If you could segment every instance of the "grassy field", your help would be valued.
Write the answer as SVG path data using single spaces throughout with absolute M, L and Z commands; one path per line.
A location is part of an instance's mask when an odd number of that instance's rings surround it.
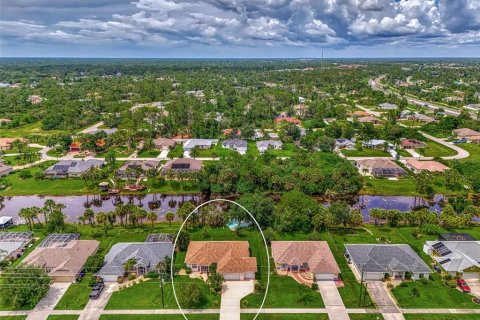
M 459 147 L 464 149 L 470 153 L 470 156 L 467 158 L 463 160 L 471 160 L 480 161 L 480 144 L 467 143 L 463 143 L 458 145 Z
M 91 290 L 90 285 L 86 281 L 85 276 L 81 283 L 72 283 L 65 293 L 55 307 L 55 310 L 83 310 L 88 302 L 89 300 L 89 294 Z
M 47 319 L 48 320 L 75 320 L 79 318 L 79 315 L 49 315 Z
M 40 160 L 40 156 L 38 154 L 34 154 L 32 157 L 28 158 L 27 159 L 19 155 L 6 155 L 1 157 L 7 165 L 13 166 L 29 164 L 34 162 Z
M 223 148 L 222 143 L 220 140 L 217 144 L 206 150 L 199 150 L 199 155 L 197 156 L 198 158 L 207 157 L 213 157 L 214 154 L 216 158 L 220 158 L 230 156 L 238 153 L 236 151 L 225 148 Z
M 295 145 L 292 143 L 284 143 L 281 149 L 275 149 L 267 150 L 266 153 L 274 155 L 277 157 L 290 157 L 294 155 L 295 151 Z
M 0 316 L 0 320 L 23 320 L 27 318 L 27 316 Z
M 158 150 L 142 150 L 138 153 L 138 157 L 152 158 L 156 158 L 160 153 L 160 151 Z
M 258 157 L 260 155 L 258 149 L 256 145 L 256 142 L 252 141 L 249 141 L 248 144 L 247 155 L 250 155 L 254 157 Z
M 350 320 L 380 320 L 384 319 L 383 315 L 381 314 L 349 314 Z
M 125 315 L 101 315 L 99 320 L 184 320 L 183 315 L 156 315 L 152 314 L 148 315 L 143 315 L 127 314 Z M 188 320 L 219 320 L 219 315 L 217 314 L 188 314 Z
M 52 135 L 61 133 L 66 132 L 61 130 L 48 130 L 48 131 L 41 129 L 41 122 L 37 122 L 33 123 L 25 124 L 15 128 L 0 128 L 0 137 L 13 137 L 11 138 L 19 137 L 25 137 L 31 135 Z
M 179 158 L 183 157 L 184 152 L 183 145 L 181 144 L 176 144 L 174 149 L 169 151 L 168 155 L 168 158 Z
M 24 153 L 31 152 L 31 153 L 36 152 L 38 152 L 42 149 L 41 148 L 33 147 L 26 147 L 23 151 Z M 5 154 L 13 154 L 20 153 L 18 149 L 16 148 L 11 148 L 13 149 L 3 150 L 2 153 Z
M 255 319 L 258 320 L 328 320 L 329 318 L 327 314 L 259 314 L 259 316 Z M 241 314 L 241 320 L 251 320 L 254 318 L 255 314 Z
M 372 177 L 365 177 L 365 184 L 358 194 L 367 195 L 374 195 L 397 196 L 421 196 L 416 190 L 416 185 L 414 179 L 410 177 L 403 178 L 396 180 L 381 179 Z M 443 178 L 439 177 L 436 177 L 432 184 L 435 193 L 451 195 L 458 194 L 458 191 L 448 190 L 445 186 Z
M 406 320 L 479 320 L 480 318 L 480 314 L 403 314 L 405 319 Z
M 122 289 L 113 293 L 107 304 L 105 309 L 109 310 L 116 309 L 161 309 L 162 307 L 161 289 L 158 280 L 148 280 L 130 287 Z M 207 284 L 203 281 L 199 279 L 192 279 L 187 276 L 179 276 L 174 279 L 177 291 L 181 283 L 190 282 L 196 282 L 201 285 L 206 299 L 198 308 L 218 308 L 220 305 L 220 295 L 216 295 L 211 293 Z M 177 309 L 178 307 L 174 297 L 172 286 L 170 282 L 167 282 L 164 287 L 164 301 L 166 309 Z
M 390 156 L 390 154 L 379 149 L 364 148 L 361 150 L 344 150 L 340 151 L 346 156 L 349 157 L 386 157 Z
M 429 141 L 426 141 L 427 147 L 418 149 L 417 150 L 418 153 L 424 156 L 430 157 L 434 157 L 451 156 L 455 155 L 458 153 L 456 151 L 448 147 L 431 140 L 427 140 Z
M 128 157 L 136 150 L 130 149 L 126 146 L 117 146 L 119 147 L 114 147 L 110 149 L 113 150 L 114 150 L 117 158 Z M 103 158 L 107 155 L 108 151 L 109 150 L 106 151 L 97 153 L 95 157 L 99 158 Z

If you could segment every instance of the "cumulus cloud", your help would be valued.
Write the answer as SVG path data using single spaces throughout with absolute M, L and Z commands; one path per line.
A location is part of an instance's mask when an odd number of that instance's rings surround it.
M 461 43 L 474 43 L 480 29 L 480 0 L 272 0 L 139 0 L 121 4 L 130 8 L 111 13 L 108 18 L 95 17 L 95 10 L 116 6 L 112 0 L 102 0 L 94 3 L 90 0 L 81 1 L 73 0 L 67 5 L 73 7 L 91 5 L 91 15 L 82 14 L 75 19 L 59 19 L 53 23 L 46 23 L 23 20 L 20 13 L 6 21 L 1 21 L 2 33 L 1 38 L 55 39 L 59 41 L 95 42 L 102 41 L 124 42 L 149 46 L 198 44 L 208 46 L 254 47 L 270 46 L 285 47 L 328 47 L 339 48 L 377 44 L 416 46 L 431 42 L 439 45 Z M 26 0 L 33 6 L 40 8 L 43 2 L 48 9 L 47 0 Z M 43 17 L 40 9 L 39 19 Z M 9 4 L 12 8 L 18 5 Z

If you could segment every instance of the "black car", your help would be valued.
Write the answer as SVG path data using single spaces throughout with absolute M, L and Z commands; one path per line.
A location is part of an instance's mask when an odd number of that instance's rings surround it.
M 104 286 L 103 282 L 101 283 L 97 283 L 92 286 L 92 289 L 89 295 L 90 300 L 91 299 L 95 299 L 99 298 L 99 297 L 105 286 Z

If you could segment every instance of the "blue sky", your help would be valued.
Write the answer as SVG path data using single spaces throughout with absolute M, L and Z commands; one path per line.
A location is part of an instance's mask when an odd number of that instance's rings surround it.
M 18 1 L 0 0 L 0 56 L 43 57 L 142 57 L 189 58 L 224 57 L 229 58 L 256 57 L 285 58 L 320 57 L 323 49 L 327 58 L 360 57 L 480 57 L 480 0 L 227 0 L 24 0 Z

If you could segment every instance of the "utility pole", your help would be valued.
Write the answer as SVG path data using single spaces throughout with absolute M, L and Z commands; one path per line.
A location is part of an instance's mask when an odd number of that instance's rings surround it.
M 360 285 L 361 283 L 359 298 L 359 304 L 358 302 L 359 307 L 361 306 L 362 296 L 363 287 L 364 277 L 364 265 L 362 265 L 361 274 L 361 281 Z
M 160 282 L 161 294 L 162 304 L 162 308 L 165 309 L 164 300 L 164 292 L 163 287 L 164 283 L 164 279 L 163 275 L 160 275 Z

